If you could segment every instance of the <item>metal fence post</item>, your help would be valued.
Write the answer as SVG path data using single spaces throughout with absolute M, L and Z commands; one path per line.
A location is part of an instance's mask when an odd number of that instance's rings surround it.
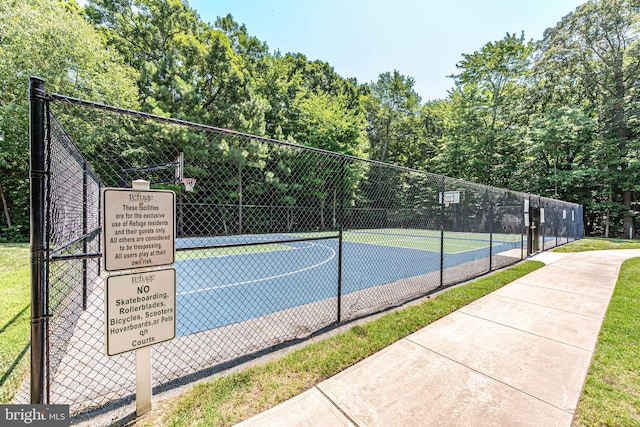
M 525 208 L 525 199 L 523 196 L 521 201 L 522 209 L 521 217 L 522 221 L 522 226 L 520 227 L 521 237 L 521 242 L 520 248 L 521 246 L 521 259 L 522 261 L 525 257 L 524 252 L 524 240 L 525 220 L 525 214 L 524 216 Z
M 440 201 L 441 215 L 441 222 L 440 245 L 440 286 L 442 287 L 444 284 L 444 278 L 443 274 L 444 268 L 444 220 L 445 215 L 444 204 L 445 182 L 446 177 L 442 176 L 441 191 L 439 201 Z
M 82 222 L 83 244 L 83 254 L 87 254 L 88 250 L 87 240 L 88 228 L 88 210 L 87 206 L 88 200 L 87 194 L 88 190 L 88 184 L 87 180 L 88 166 L 86 161 L 83 161 L 83 174 L 82 189 L 83 193 L 82 198 L 83 208 L 82 206 L 83 214 Z M 87 310 L 87 290 L 88 282 L 87 277 L 88 273 L 87 264 L 87 260 L 85 257 L 82 261 L 82 272 L 83 276 L 82 281 L 82 295 L 83 299 L 82 302 L 83 310 Z
M 540 233 L 542 236 L 542 241 L 540 244 L 541 251 L 544 252 L 545 250 L 544 245 L 545 241 L 547 238 L 547 227 L 545 224 L 547 220 L 547 218 L 543 218 L 544 217 L 546 212 L 544 211 L 546 204 L 547 203 L 542 203 L 542 200 L 540 200 Z M 544 219 L 544 223 L 542 220 Z
M 490 197 L 489 204 L 489 232 L 490 236 L 489 243 L 489 272 L 492 271 L 492 267 L 493 267 L 492 263 L 493 251 L 492 244 L 493 246 L 493 223 L 494 219 L 493 210 L 493 200 L 491 196 L 491 195 L 488 196 Z
M 339 222 L 338 227 L 339 227 L 338 250 L 338 277 L 337 300 L 337 324 L 341 323 L 342 297 L 342 273 L 343 251 L 343 226 L 344 222 L 345 196 L 345 187 L 346 163 L 344 157 L 341 160 L 341 167 L 339 184 L 340 186 L 340 194 L 339 201 L 340 205 L 339 216 Z
M 46 318 L 47 285 L 46 280 L 46 199 L 45 194 L 46 190 L 45 119 L 44 80 L 37 77 L 30 77 L 29 88 L 30 175 L 30 241 L 31 263 L 31 377 L 30 400 L 32 404 L 45 404 L 45 384 Z

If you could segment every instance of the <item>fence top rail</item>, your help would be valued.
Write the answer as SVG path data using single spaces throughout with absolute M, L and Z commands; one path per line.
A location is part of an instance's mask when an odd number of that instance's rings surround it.
M 351 160 L 422 175 L 445 180 L 445 182 L 454 182 L 463 185 L 469 185 L 489 191 L 507 191 L 524 198 L 538 197 L 543 199 L 570 205 L 581 206 L 577 204 L 537 195 L 476 183 L 429 172 L 405 167 L 370 159 L 366 159 L 342 153 L 338 153 L 318 148 L 251 134 L 218 127 L 159 115 L 100 103 L 51 92 L 40 96 L 47 101 L 58 101 L 100 110 L 182 126 L 188 127 L 230 136 L 251 139 L 305 151 L 314 152 L 344 160 Z
M 59 101 L 82 106 L 130 116 L 163 122 L 171 124 L 189 127 L 231 136 L 252 139 L 283 146 L 320 153 L 326 155 L 342 159 L 353 160 L 405 171 L 415 173 L 437 177 L 442 177 L 441 175 L 413 169 L 369 159 L 362 158 L 342 153 L 338 153 L 314 147 L 307 146 L 271 138 L 198 123 L 188 121 L 124 108 L 81 99 L 55 93 L 48 93 L 44 98 L 49 101 Z

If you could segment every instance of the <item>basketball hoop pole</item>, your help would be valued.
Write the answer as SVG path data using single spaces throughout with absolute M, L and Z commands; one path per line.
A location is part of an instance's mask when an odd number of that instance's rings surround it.
M 184 153 L 181 151 L 178 158 L 177 162 L 176 179 L 178 183 L 183 182 L 184 178 Z

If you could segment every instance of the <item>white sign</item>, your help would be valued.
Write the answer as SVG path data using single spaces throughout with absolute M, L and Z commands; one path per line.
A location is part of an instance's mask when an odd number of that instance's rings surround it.
M 439 195 L 439 203 L 442 204 L 443 202 L 448 204 L 449 203 L 460 203 L 460 191 L 449 191 L 444 193 L 440 192 Z
M 545 223 L 545 215 L 544 208 L 540 208 L 540 222 L 541 224 Z
M 103 193 L 103 248 L 104 270 L 109 271 L 116 271 L 172 264 L 175 260 L 175 192 L 167 190 L 143 190 L 112 188 L 106 188 Z
M 566 219 L 567 215 L 566 214 L 566 210 L 563 210 L 563 213 L 562 218 L 565 219 Z
M 107 356 L 112 356 L 163 342 L 175 338 L 176 324 L 176 273 L 174 268 L 119 275 L 111 275 L 106 278 L 105 301 L 106 350 Z

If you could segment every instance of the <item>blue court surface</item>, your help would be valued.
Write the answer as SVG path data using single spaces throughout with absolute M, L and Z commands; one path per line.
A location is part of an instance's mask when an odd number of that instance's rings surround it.
M 339 244 L 337 239 L 281 243 L 277 248 L 264 247 L 258 252 L 241 253 L 237 250 L 210 256 L 198 257 L 198 251 L 185 252 L 197 257 L 176 261 L 174 265 L 177 272 L 177 335 L 181 336 L 244 321 L 310 303 L 336 297 L 338 290 L 338 260 Z M 361 238 L 354 235 L 344 238 L 342 252 L 342 293 L 345 294 L 387 283 L 440 270 L 439 235 L 436 241 L 433 231 L 430 235 L 407 235 L 400 241 L 394 241 L 392 246 L 383 244 L 358 242 Z M 466 233 L 458 237 L 445 235 L 445 248 L 450 240 L 459 245 L 445 249 L 444 262 L 446 268 L 489 257 L 489 241 L 482 235 L 476 236 Z M 239 242 L 292 239 L 290 235 L 257 235 L 178 239 L 177 248 Z M 521 240 L 519 236 L 493 243 L 493 254 L 521 248 Z M 460 247 L 460 240 L 467 241 L 466 246 Z M 424 247 L 433 249 L 417 249 L 413 247 Z M 396 232 L 386 233 L 397 236 Z

